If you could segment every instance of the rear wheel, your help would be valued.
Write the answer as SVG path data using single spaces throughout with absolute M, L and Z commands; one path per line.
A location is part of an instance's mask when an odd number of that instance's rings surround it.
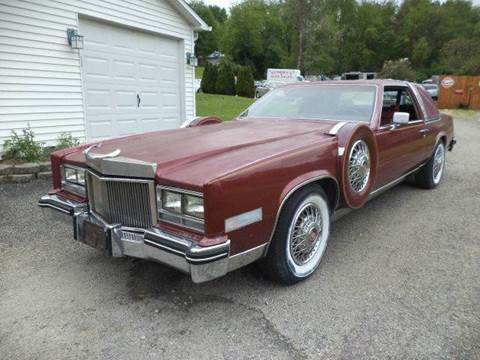
M 440 183 L 443 176 L 444 171 L 445 167 L 445 156 L 446 152 L 445 145 L 443 141 L 439 141 L 434 151 L 433 155 L 423 168 L 415 175 L 414 183 L 418 186 L 427 189 L 431 189 L 436 187 Z
M 262 270 L 272 279 L 285 284 L 293 284 L 309 277 L 316 269 L 320 263 L 326 248 L 329 235 L 330 221 L 330 211 L 327 198 L 322 188 L 315 186 L 310 186 L 300 190 L 289 199 L 281 213 L 268 254 L 261 262 Z

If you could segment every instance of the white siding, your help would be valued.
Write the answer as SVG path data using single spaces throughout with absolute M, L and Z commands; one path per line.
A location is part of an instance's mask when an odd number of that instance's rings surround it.
M 193 33 L 191 25 L 165 0 L 3 0 L 0 4 L 0 151 L 4 140 L 10 135 L 12 130 L 19 130 L 30 124 L 38 139 L 52 146 L 60 133 L 67 131 L 85 141 L 85 124 L 79 50 L 73 50 L 67 45 L 66 28 L 78 28 L 79 18 L 83 16 L 144 30 L 183 40 L 185 52 L 193 52 Z M 183 69 L 185 78 L 184 98 L 185 104 L 185 117 L 189 118 L 195 116 L 194 81 L 194 68 L 185 64 Z

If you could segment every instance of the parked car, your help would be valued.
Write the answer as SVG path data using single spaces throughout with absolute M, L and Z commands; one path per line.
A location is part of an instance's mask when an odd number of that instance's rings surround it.
M 438 84 L 430 83 L 423 83 L 422 85 L 427 91 L 429 93 L 433 100 L 438 100 L 438 94 L 439 88 Z
M 257 99 L 261 97 L 271 90 L 273 88 L 273 84 L 269 82 L 266 80 L 265 80 L 258 83 L 255 88 L 255 98 L 257 98 Z
M 430 189 L 440 185 L 445 167 L 445 153 L 455 145 L 452 116 L 439 113 L 429 94 L 420 85 L 392 80 L 298 83 L 274 89 L 252 105 L 235 120 L 223 123 L 215 118 L 200 118 L 185 124 L 185 128 L 147 133 L 57 151 L 52 154 L 53 189 L 38 202 L 45 212 L 68 219 L 75 239 L 115 257 L 128 256 L 157 261 L 190 274 L 194 282 L 208 281 L 260 259 L 264 273 L 288 285 L 308 278 L 320 264 L 328 242 L 332 220 L 344 210 L 361 208 L 368 200 L 407 178 L 420 187 Z

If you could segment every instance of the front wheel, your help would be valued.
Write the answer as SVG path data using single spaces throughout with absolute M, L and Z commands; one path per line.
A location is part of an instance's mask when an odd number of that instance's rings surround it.
M 268 254 L 261 263 L 264 272 L 272 279 L 285 284 L 293 284 L 307 278 L 316 270 L 320 263 L 326 248 L 329 235 L 330 223 L 330 211 L 327 198 L 322 188 L 312 186 L 300 190 L 289 199 L 281 213 Z
M 427 189 L 431 189 L 436 187 L 440 183 L 443 176 L 444 171 L 445 167 L 445 156 L 446 152 L 445 145 L 443 141 L 439 141 L 435 148 L 433 156 L 430 159 L 425 165 L 415 176 L 415 184 L 420 187 Z

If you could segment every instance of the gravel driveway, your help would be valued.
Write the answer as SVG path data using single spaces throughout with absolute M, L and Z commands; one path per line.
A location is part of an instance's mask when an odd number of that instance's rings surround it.
M 212 282 L 196 285 L 182 274 L 158 264 L 130 259 L 112 259 L 72 240 L 70 226 L 45 224 L 35 202 L 49 189 L 49 182 L 38 181 L 23 185 L 0 185 L 0 358 L 5 359 L 254 359 L 362 359 L 366 358 L 425 359 L 480 359 L 480 119 L 458 120 L 456 126 L 458 143 L 453 153 L 447 153 L 447 171 L 440 187 L 432 191 L 421 190 L 402 184 L 368 203 L 364 209 L 351 213 L 334 224 L 328 249 L 321 266 L 311 279 L 291 287 L 280 286 L 263 279 L 252 265 Z

